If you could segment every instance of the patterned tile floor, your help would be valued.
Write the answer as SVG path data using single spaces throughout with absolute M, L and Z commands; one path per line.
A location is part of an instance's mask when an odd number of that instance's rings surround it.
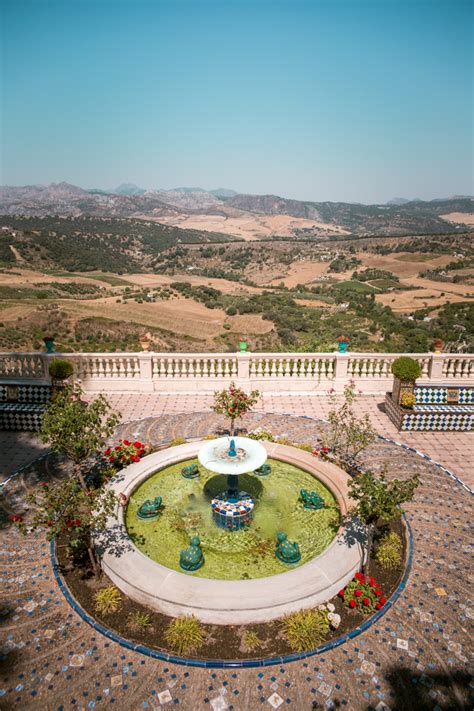
M 394 608 L 360 636 L 330 652 L 298 662 L 262 669 L 204 670 L 166 664 L 129 651 L 95 632 L 67 605 L 52 576 L 47 545 L 40 535 L 23 538 L 6 523 L 1 527 L 0 574 L 2 594 L 0 692 L 0 709 L 82 709 L 97 708 L 136 709 L 181 708 L 187 711 L 225 710 L 248 711 L 271 708 L 377 710 L 433 709 L 439 711 L 473 708 L 469 692 L 469 657 L 474 607 L 470 588 L 472 525 L 472 496 L 431 462 L 380 439 L 364 454 L 364 462 L 377 469 L 387 462 L 395 476 L 407 476 L 418 470 L 422 481 L 414 502 L 406 507 L 414 538 L 414 561 L 408 584 Z M 175 399 L 151 397 L 142 405 L 142 396 L 118 396 L 126 420 L 138 420 L 122 426 L 122 433 L 142 436 L 154 443 L 179 435 L 199 436 L 215 429 L 223 422 L 213 414 L 194 412 L 204 406 L 201 398 L 189 399 L 179 415 Z M 305 398 L 294 398 L 285 408 L 293 416 L 274 414 L 283 400 L 276 398 L 264 402 L 265 410 L 248 416 L 246 426 L 261 426 L 296 440 L 317 442 L 322 424 L 296 415 L 311 416 L 313 404 Z M 18 510 L 26 491 L 38 484 L 34 466 L 9 482 L 4 491 L 2 505 L 4 515 Z M 56 475 L 53 461 L 38 470 L 43 478 Z M 376 399 L 368 412 L 377 418 Z

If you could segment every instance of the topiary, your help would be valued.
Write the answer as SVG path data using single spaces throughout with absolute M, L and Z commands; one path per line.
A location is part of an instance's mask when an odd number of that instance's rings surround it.
M 67 379 L 72 375 L 73 371 L 73 364 L 69 360 L 63 359 L 53 359 L 49 365 L 48 369 L 49 375 L 53 378 L 61 380 Z
M 393 361 L 391 368 L 391 371 L 393 375 L 403 381 L 414 382 L 421 376 L 422 370 L 421 365 L 413 358 L 406 356 L 401 356 Z

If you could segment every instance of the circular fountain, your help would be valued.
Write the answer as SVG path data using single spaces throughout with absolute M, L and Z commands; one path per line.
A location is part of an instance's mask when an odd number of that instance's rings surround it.
M 239 476 L 255 470 L 262 466 L 267 460 L 267 452 L 260 442 L 244 437 L 225 437 L 209 441 L 202 445 L 198 454 L 198 459 L 201 465 L 213 472 L 227 475 L 227 489 L 217 494 L 211 501 L 214 522 L 220 527 L 229 530 L 240 530 L 249 524 L 252 520 L 255 503 L 252 497 L 249 493 L 240 490 L 239 481 Z
M 237 437 L 225 437 L 206 441 L 192 442 L 156 452 L 125 468 L 109 485 L 115 495 L 127 497 L 127 506 L 119 505 L 107 523 L 112 539 L 120 542 L 120 551 L 106 550 L 102 557 L 102 566 L 109 578 L 129 597 L 160 612 L 173 616 L 193 614 L 204 622 L 246 624 L 274 619 L 292 611 L 327 601 L 349 580 L 360 566 L 361 546 L 345 534 L 344 527 L 337 522 L 349 511 L 348 475 L 334 464 L 317 460 L 309 453 L 295 447 Z M 199 474 L 190 480 L 182 475 L 183 468 L 199 468 Z

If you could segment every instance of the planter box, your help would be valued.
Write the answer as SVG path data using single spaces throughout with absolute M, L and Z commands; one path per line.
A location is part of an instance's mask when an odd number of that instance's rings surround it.
M 474 393 L 472 388 L 458 388 L 469 392 L 457 394 L 464 402 L 458 401 L 458 404 L 449 404 L 446 399 L 448 393 L 442 391 L 453 390 L 444 386 L 427 388 L 419 385 L 415 390 L 417 402 L 413 409 L 407 409 L 400 406 L 393 398 L 391 393 L 386 393 L 385 402 L 386 413 L 390 419 L 400 431 L 461 431 L 469 432 L 474 430 Z M 425 399 L 417 401 L 420 397 Z

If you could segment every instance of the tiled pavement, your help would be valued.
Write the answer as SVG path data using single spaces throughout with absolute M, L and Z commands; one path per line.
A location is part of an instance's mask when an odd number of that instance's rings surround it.
M 40 535 L 24 539 L 7 525 L 3 525 L 0 567 L 3 620 L 0 629 L 4 654 L 0 669 L 0 708 L 63 709 L 113 708 L 138 710 L 177 707 L 189 711 L 225 710 L 248 711 L 290 707 L 297 710 L 345 708 L 355 711 L 429 709 L 440 711 L 472 709 L 472 699 L 468 700 L 470 639 L 474 609 L 469 581 L 472 510 L 472 495 L 433 464 L 388 442 L 377 441 L 367 452 L 364 460 L 376 470 L 388 462 L 393 473 L 400 477 L 418 471 L 422 481 L 414 502 L 406 507 L 414 538 L 414 561 L 408 584 L 396 605 L 381 619 L 360 636 L 327 653 L 296 662 L 263 669 L 210 670 L 173 666 L 129 651 L 94 631 L 74 613 L 65 601 L 52 576 L 47 545 Z M 157 396 L 115 396 L 114 405 L 119 405 L 126 420 L 150 418 L 123 426 L 122 433 L 144 433 L 154 443 L 179 435 L 198 436 L 214 430 L 221 421 L 212 414 L 199 414 L 206 404 L 197 397 L 185 401 Z M 317 422 L 299 417 L 265 414 L 263 410 L 276 412 L 280 405 L 301 415 L 311 416 L 316 405 L 323 414 L 324 402 L 311 403 L 307 398 L 291 398 L 285 403 L 276 398 L 265 401 L 261 412 L 247 417 L 246 426 L 261 426 L 299 441 L 316 442 L 321 428 Z M 19 509 L 24 492 L 37 483 L 34 471 L 26 471 L 6 485 L 3 506 L 11 512 Z M 172 414 L 179 404 L 186 415 Z M 376 417 L 376 400 L 369 412 Z M 165 412 L 158 420 L 152 416 Z

